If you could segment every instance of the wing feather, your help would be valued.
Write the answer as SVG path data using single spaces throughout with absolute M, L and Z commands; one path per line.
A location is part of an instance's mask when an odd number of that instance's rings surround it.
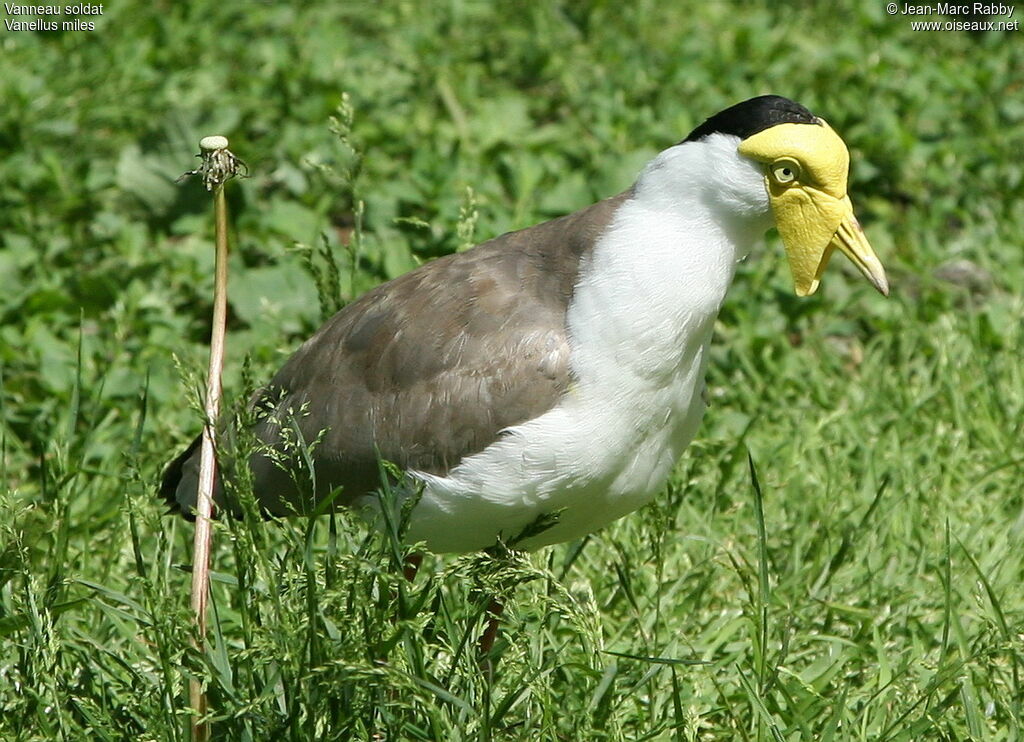
M 298 427 L 307 442 L 323 436 L 313 451 L 318 496 L 341 485 L 344 504 L 378 486 L 378 454 L 404 468 L 442 473 L 496 440 L 504 429 L 541 415 L 555 405 L 571 384 L 570 345 L 564 318 L 584 258 L 628 192 L 565 217 L 493 239 L 466 252 L 441 258 L 372 290 L 337 313 L 290 358 L 261 393 L 256 404 L 274 409 L 257 427 L 257 436 L 278 451 L 286 450 L 285 418 Z M 310 507 L 308 492 L 297 490 L 288 471 L 259 453 L 251 459 L 258 501 L 270 512 L 285 513 Z

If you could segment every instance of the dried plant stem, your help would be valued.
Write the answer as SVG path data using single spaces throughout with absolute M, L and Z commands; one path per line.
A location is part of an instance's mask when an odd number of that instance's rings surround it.
M 202 163 L 197 169 L 186 173 L 179 180 L 192 175 L 200 175 L 207 190 L 213 192 L 213 208 L 216 238 L 216 256 L 213 285 L 213 320 L 210 335 L 210 367 L 206 379 L 206 402 L 202 445 L 200 449 L 198 490 L 196 494 L 196 527 L 192 553 L 192 610 L 195 616 L 195 631 L 192 636 L 192 646 L 199 652 L 203 651 L 206 638 L 206 606 L 210 593 L 210 568 L 211 518 L 213 514 L 213 491 L 217 476 L 216 442 L 217 432 L 217 419 L 220 415 L 221 377 L 224 367 L 224 339 L 227 323 L 228 291 L 228 209 L 224 194 L 224 183 L 246 169 L 245 165 L 228 150 L 228 140 L 221 136 L 209 136 L 199 141 Z M 198 677 L 189 678 L 189 703 L 192 707 L 191 736 L 193 742 L 205 742 L 210 739 L 210 725 L 205 719 L 208 709 L 206 694 Z
M 209 363 L 205 403 L 205 424 L 203 429 L 194 539 L 191 606 L 195 615 L 196 625 L 193 641 L 197 650 L 201 651 L 207 628 L 207 603 L 209 592 L 209 563 L 211 539 L 211 519 L 216 466 L 215 452 L 216 424 L 219 414 L 222 389 L 221 381 L 224 357 L 227 293 L 227 213 L 223 185 L 218 185 L 214 192 L 216 245 L 214 301 Z M 209 739 L 209 725 L 201 719 L 207 714 L 207 697 L 198 678 L 190 679 L 190 703 L 196 714 L 192 724 L 192 740 L 204 741 Z

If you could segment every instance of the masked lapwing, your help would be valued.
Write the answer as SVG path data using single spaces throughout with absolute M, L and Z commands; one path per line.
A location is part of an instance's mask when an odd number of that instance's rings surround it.
M 643 506 L 665 485 L 674 465 L 695 434 L 704 413 L 703 386 L 713 325 L 739 263 L 772 225 L 779 231 L 798 296 L 813 294 L 833 250 L 841 250 L 881 294 L 889 293 L 885 273 L 854 215 L 847 192 L 849 155 L 843 141 L 824 120 L 787 98 L 766 95 L 741 102 L 707 119 L 681 142 L 657 154 L 627 191 L 563 217 L 492 239 L 468 251 L 440 258 L 375 288 L 341 310 L 294 353 L 254 402 L 263 415 L 254 430 L 265 448 L 250 457 L 256 499 L 267 514 L 311 513 L 322 498 L 333 496 L 332 506 L 367 506 L 380 484 L 379 457 L 395 463 L 417 484 L 419 500 L 411 514 L 407 538 L 437 552 L 466 552 L 512 541 L 548 515 L 550 526 L 517 543 L 526 550 L 583 536 Z M 162 492 L 171 505 L 189 514 L 195 504 L 199 439 L 165 471 Z M 302 472 L 300 441 L 308 442 L 315 478 Z M 217 507 L 235 509 L 218 486 Z

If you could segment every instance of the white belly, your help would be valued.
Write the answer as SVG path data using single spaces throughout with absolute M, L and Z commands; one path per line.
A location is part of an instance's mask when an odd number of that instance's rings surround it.
M 424 541 L 433 552 L 458 552 L 482 549 L 501 541 L 513 541 L 542 515 L 555 515 L 555 525 L 532 537 L 516 542 L 517 548 L 531 549 L 581 537 L 646 504 L 664 485 L 677 459 L 695 434 L 705 410 L 702 398 L 703 348 L 672 385 L 656 390 L 607 395 L 598 389 L 575 389 L 556 407 L 539 418 L 509 429 L 503 437 L 480 453 L 466 458 L 446 476 L 413 473 L 425 483 L 423 495 L 412 515 L 407 540 Z

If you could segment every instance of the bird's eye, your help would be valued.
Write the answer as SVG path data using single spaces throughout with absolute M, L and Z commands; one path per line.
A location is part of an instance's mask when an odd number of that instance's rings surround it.
M 788 184 L 793 182 L 800 177 L 800 167 L 795 161 L 788 159 L 781 159 L 773 163 L 770 168 L 771 175 L 775 181 L 781 184 Z

